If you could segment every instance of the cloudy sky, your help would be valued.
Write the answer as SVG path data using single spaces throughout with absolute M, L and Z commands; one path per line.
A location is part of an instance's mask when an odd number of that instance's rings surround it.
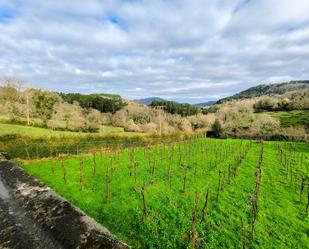
M 217 99 L 234 93 L 260 83 L 285 81 L 295 79 L 309 79 L 309 0 L 303 0 L 100 0 L 0 0 L 0 77 L 15 77 L 35 86 L 57 91 L 90 93 L 95 92 L 118 93 L 127 98 L 133 99 L 153 96 L 157 96 L 174 100 L 195 103 Z

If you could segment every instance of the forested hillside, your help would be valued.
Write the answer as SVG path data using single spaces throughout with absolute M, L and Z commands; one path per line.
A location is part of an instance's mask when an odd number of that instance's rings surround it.
M 117 95 L 97 94 L 90 94 L 88 95 L 76 93 L 70 93 L 66 94 L 62 93 L 60 95 L 63 99 L 65 101 L 71 104 L 75 103 L 73 102 L 78 102 L 81 107 L 86 108 L 92 108 L 100 111 L 106 113 L 110 112 L 114 113 L 123 107 L 125 104 L 122 99 L 121 96 Z
M 178 114 L 182 116 L 188 116 L 195 115 L 200 112 L 199 108 L 193 106 L 189 104 L 182 104 L 170 101 L 160 101 L 156 100 L 151 103 L 152 108 L 153 107 L 158 107 L 162 108 L 168 112 L 169 113 L 174 114 Z
M 282 94 L 293 91 L 307 89 L 305 88 L 309 88 L 309 80 L 304 80 L 302 81 L 293 81 L 275 84 L 263 84 L 253 87 L 229 97 L 224 98 L 217 101 L 218 104 L 229 101 L 234 100 L 241 99 L 245 99 L 263 96 L 265 95 Z

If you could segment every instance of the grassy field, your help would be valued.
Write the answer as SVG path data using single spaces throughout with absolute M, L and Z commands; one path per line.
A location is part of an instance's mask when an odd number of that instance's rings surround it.
M 101 126 L 100 131 L 99 133 L 88 133 L 80 132 L 62 131 L 58 131 L 45 128 L 33 127 L 24 125 L 10 124 L 0 123 L 0 136 L 5 135 L 13 134 L 26 136 L 37 137 L 59 137 L 76 136 L 99 135 L 114 134 L 128 136 L 143 135 L 143 133 L 129 132 L 125 132 L 123 128 L 119 127 L 105 126 Z
M 282 127 L 286 127 L 300 125 L 304 125 L 309 126 L 309 111 L 307 110 L 295 110 L 293 111 L 287 111 L 271 112 L 267 112 L 267 114 L 271 115 L 271 116 L 279 119 Z
M 47 184 L 109 229 L 120 238 L 136 248 L 241 248 L 244 243 L 250 248 L 309 248 L 309 217 L 306 211 L 308 182 L 302 182 L 302 177 L 308 177 L 309 146 L 304 143 L 259 142 L 242 140 L 222 140 L 199 138 L 180 143 L 142 148 L 131 148 L 111 153 L 102 153 L 98 151 L 93 154 L 62 158 L 28 161 L 23 162 L 24 169 Z

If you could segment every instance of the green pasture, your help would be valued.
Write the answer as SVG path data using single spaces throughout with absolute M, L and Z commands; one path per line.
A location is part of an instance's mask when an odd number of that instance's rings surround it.
M 295 110 L 291 111 L 285 111 L 271 112 L 267 112 L 267 114 L 271 115 L 271 116 L 279 119 L 282 127 L 287 127 L 301 125 L 309 126 L 309 111 L 307 110 Z
M 0 123 L 0 136 L 7 135 L 19 135 L 33 137 L 59 137 L 78 136 L 82 136 L 97 135 L 97 136 L 109 134 L 115 134 L 125 136 L 129 136 L 144 135 L 143 133 L 129 132 L 125 132 L 123 128 L 119 127 L 106 126 L 102 126 L 100 127 L 100 131 L 97 133 L 74 132 L 68 131 L 59 131 L 46 128 L 35 127 L 23 125 L 16 124 L 12 124 Z

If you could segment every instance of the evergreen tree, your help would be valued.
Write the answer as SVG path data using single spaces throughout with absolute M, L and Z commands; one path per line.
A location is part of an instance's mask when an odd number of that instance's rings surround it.
M 223 132 L 223 129 L 221 124 L 219 120 L 217 119 L 216 119 L 213 124 L 212 127 L 213 136 L 217 138 L 221 137 Z

